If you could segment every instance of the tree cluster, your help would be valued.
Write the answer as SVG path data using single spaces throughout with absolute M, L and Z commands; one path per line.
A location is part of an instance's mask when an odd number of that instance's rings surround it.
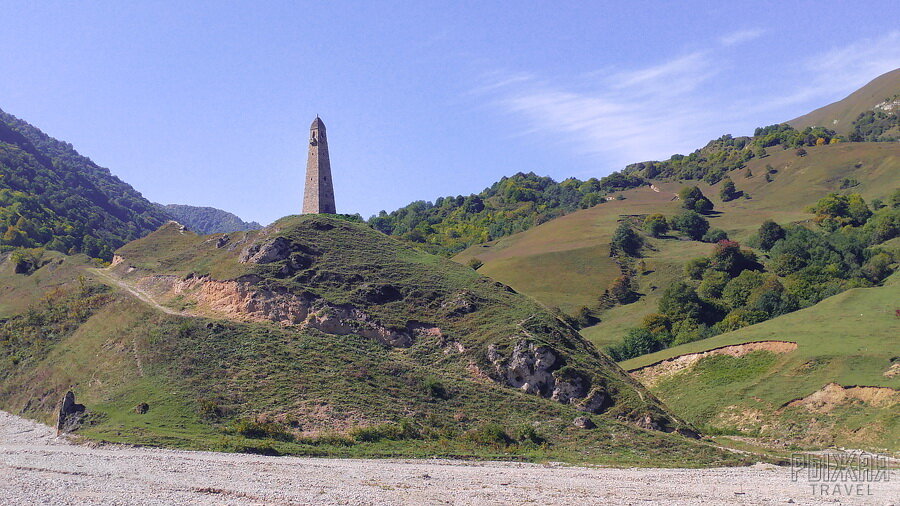
M 383 211 L 369 219 L 368 223 L 377 230 L 412 242 L 433 253 L 447 255 L 455 254 L 471 245 L 485 242 L 522 231 L 573 211 L 604 203 L 606 194 L 646 184 L 639 176 L 616 173 L 600 179 L 593 178 L 583 181 L 573 178 L 558 183 L 551 178 L 538 176 L 533 173 L 518 173 L 511 177 L 505 177 L 480 193 L 467 196 L 441 197 L 434 202 L 418 201 L 390 213 Z
M 850 288 L 872 286 L 882 281 L 894 271 L 898 257 L 877 245 L 900 235 L 900 188 L 881 207 L 873 212 L 863 203 L 853 212 L 848 202 L 863 200 L 857 197 L 828 195 L 814 207 L 830 220 L 841 220 L 842 226 L 836 227 L 826 219 L 818 220 L 821 225 L 817 230 L 798 225 L 782 226 L 770 220 L 763 223 L 751 243 L 768 255 L 762 262 L 752 250 L 741 248 L 737 242 L 726 240 L 717 242 L 711 255 L 694 259 L 685 264 L 683 279 L 672 284 L 664 291 L 659 303 L 658 312 L 647 316 L 641 326 L 628 331 L 620 343 L 608 347 L 607 351 L 618 361 L 751 325 L 813 304 Z

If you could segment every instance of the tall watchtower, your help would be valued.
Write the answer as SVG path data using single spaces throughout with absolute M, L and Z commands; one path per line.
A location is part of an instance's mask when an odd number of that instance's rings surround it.
M 310 128 L 309 149 L 306 170 L 306 177 L 302 214 L 313 214 L 324 213 L 335 214 L 336 211 L 325 125 L 317 115 Z

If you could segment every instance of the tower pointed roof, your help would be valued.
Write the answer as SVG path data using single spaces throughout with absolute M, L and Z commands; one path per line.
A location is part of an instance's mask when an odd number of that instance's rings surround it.
M 319 117 L 318 114 L 312 123 L 310 129 L 313 130 L 320 129 L 324 129 L 325 127 L 324 123 L 322 121 Z

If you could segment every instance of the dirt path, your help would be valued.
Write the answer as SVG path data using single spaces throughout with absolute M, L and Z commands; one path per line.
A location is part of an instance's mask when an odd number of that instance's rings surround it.
M 115 277 L 105 270 L 96 268 L 89 268 L 85 270 L 97 275 L 109 283 L 129 292 L 143 302 L 165 313 L 172 315 L 183 316 L 183 313 L 169 307 L 164 306 L 155 301 L 149 294 Z
M 0 505 L 27 504 L 405 504 L 723 504 L 806 504 L 835 503 L 834 497 L 814 496 L 808 483 L 791 481 L 789 469 L 765 465 L 742 468 L 693 469 L 596 469 L 495 462 L 469 462 L 438 460 L 366 460 L 293 458 L 105 446 L 97 448 L 73 445 L 56 438 L 50 428 L 0 411 Z M 890 504 L 900 496 L 900 479 L 871 484 L 870 495 L 840 497 L 840 504 Z

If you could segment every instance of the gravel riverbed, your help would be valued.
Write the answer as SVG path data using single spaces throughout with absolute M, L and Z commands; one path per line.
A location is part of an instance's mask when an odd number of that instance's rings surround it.
M 654 504 L 896 504 L 900 498 L 900 474 L 894 472 L 890 481 L 874 482 L 840 495 L 821 495 L 803 478 L 792 482 L 790 469 L 761 464 L 740 468 L 688 469 L 631 469 L 591 468 L 498 462 L 476 462 L 441 460 L 373 460 L 279 457 L 168 450 L 108 445 L 97 447 L 73 444 L 56 436 L 49 427 L 0 411 L 0 505 L 51 504 L 55 505 L 114 504 L 292 504 Z

